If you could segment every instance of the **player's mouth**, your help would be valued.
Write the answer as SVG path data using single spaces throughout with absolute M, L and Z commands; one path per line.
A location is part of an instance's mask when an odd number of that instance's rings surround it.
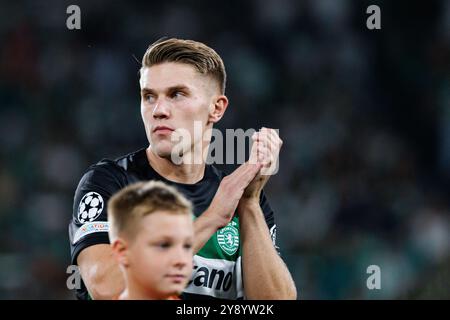
M 171 128 L 166 126 L 157 126 L 153 129 L 153 133 L 164 135 L 170 134 L 175 130 Z

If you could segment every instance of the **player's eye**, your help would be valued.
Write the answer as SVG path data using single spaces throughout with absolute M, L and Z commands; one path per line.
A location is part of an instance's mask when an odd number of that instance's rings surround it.
M 188 250 L 192 249 L 193 246 L 192 243 L 185 243 L 183 247 L 184 247 L 184 249 Z
M 151 103 L 154 102 L 154 96 L 150 94 L 146 94 L 145 96 L 144 94 L 144 101 Z
M 171 93 L 171 98 L 179 98 L 185 95 L 184 94 L 182 91 L 175 91 Z

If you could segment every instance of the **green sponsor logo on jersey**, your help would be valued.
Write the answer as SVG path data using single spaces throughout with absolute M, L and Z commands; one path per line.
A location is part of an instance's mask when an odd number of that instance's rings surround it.
M 238 225 L 235 221 L 231 221 L 228 225 L 224 227 L 217 231 L 217 241 L 221 249 L 229 255 L 235 254 L 239 247 L 239 231 L 236 226 Z

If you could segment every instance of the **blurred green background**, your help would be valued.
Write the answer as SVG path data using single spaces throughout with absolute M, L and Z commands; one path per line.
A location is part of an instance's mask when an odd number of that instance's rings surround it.
M 138 63 L 148 45 L 163 36 L 188 38 L 204 42 L 217 50 L 224 60 L 228 74 L 229 110 L 217 128 L 259 128 L 263 125 L 279 129 L 284 142 L 279 173 L 270 180 L 267 190 L 278 223 L 278 243 L 297 284 L 300 299 L 391 299 L 450 298 L 450 1 L 253 0 L 249 1 L 81 1 L 3 1 L 0 6 L 0 265 L 0 299 L 74 299 L 74 293 L 66 288 L 66 269 L 71 262 L 67 228 L 72 212 L 73 194 L 80 178 L 89 165 L 105 157 L 116 157 L 146 145 L 146 140 L 139 110 Z M 381 7 L 381 30 L 368 30 L 366 8 L 373 3 Z M 381 268 L 381 290 L 367 290 L 367 267 L 373 263 Z M 81 30 L 68 30 L 66 8 L 73 3 L 81 8 Z

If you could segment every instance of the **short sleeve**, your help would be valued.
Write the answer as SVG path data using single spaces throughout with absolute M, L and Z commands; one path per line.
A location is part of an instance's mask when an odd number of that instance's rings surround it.
M 71 258 L 72 264 L 77 264 L 77 258 L 79 253 L 87 247 L 97 244 L 109 244 L 109 238 L 108 234 L 109 228 L 109 224 L 107 220 L 107 203 L 110 197 L 126 185 L 125 176 L 120 167 L 112 163 L 106 163 L 94 165 L 85 173 L 81 179 L 75 192 L 72 218 L 69 225 L 69 235 L 71 251 Z

